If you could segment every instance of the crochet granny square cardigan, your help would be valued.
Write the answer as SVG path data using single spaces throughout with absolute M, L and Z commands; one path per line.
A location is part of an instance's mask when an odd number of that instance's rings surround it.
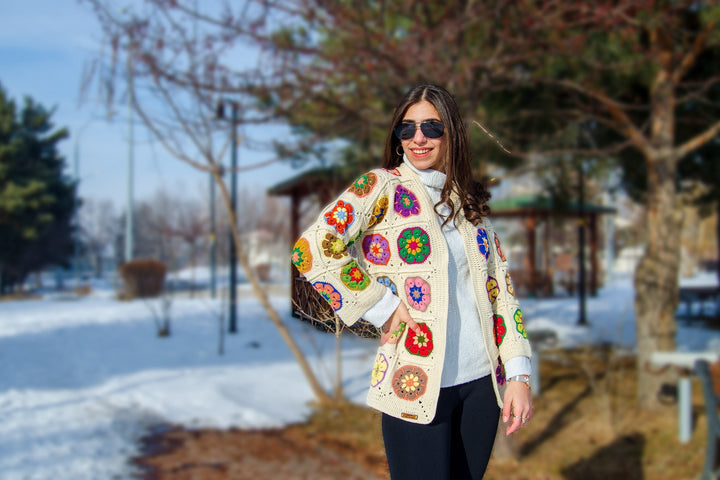
M 315 223 L 308 228 L 297 241 L 292 252 L 292 262 L 329 304 L 343 322 L 351 326 L 385 295 L 388 288 L 405 302 L 410 314 L 422 329 L 422 335 L 404 327 L 378 349 L 371 375 L 367 404 L 394 417 L 425 425 L 434 419 L 445 353 L 448 301 L 448 248 L 431 199 L 416 173 L 404 163 L 395 169 L 375 169 L 359 177 L 336 201 L 325 207 Z M 500 388 L 505 382 L 503 362 L 517 356 L 530 357 L 530 347 L 500 241 L 487 218 L 477 227 L 458 214 L 455 225 L 463 237 L 475 299 L 466 299 L 476 305 L 485 345 L 478 348 L 478 352 L 486 351 L 495 374 L 491 375 L 499 406 L 503 407 Z M 459 198 L 453 197 L 454 204 L 459 206 Z

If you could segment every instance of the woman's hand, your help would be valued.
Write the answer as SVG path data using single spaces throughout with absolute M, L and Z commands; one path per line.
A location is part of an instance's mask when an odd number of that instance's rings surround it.
M 509 435 L 516 431 L 528 421 L 532 415 L 532 396 L 530 388 L 524 382 L 518 381 L 509 381 L 506 387 L 503 402 L 503 422 L 506 423 L 511 420 L 512 422 L 506 429 L 506 435 Z
M 396 309 L 391 316 L 382 327 L 381 332 L 381 346 L 389 341 L 392 343 L 396 343 L 403 328 L 409 328 L 413 330 L 418 334 L 422 334 L 420 328 L 410 315 L 405 304 L 401 301 Z

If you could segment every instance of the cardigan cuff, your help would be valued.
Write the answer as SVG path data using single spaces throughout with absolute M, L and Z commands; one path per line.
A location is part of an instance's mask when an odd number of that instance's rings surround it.
M 362 317 L 364 320 L 369 322 L 379 329 L 383 326 L 383 324 L 387 321 L 397 308 L 399 306 L 400 300 L 398 296 L 394 295 L 390 289 L 386 287 L 386 292 L 382 298 L 365 312 Z
M 505 368 L 506 378 L 510 378 L 519 375 L 532 375 L 532 368 L 531 363 L 529 358 L 525 356 L 517 356 L 519 357 L 514 357 L 505 362 Z

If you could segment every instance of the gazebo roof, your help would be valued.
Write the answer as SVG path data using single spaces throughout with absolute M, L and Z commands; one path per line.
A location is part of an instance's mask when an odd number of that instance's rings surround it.
M 269 194 L 278 196 L 287 195 L 291 196 L 298 195 L 303 196 L 330 188 L 340 188 L 344 185 L 350 183 L 351 179 L 348 179 L 337 170 L 329 167 L 318 167 L 301 172 L 301 173 L 273 186 L 268 189 Z
M 522 216 L 545 215 L 570 215 L 574 216 L 579 214 L 581 205 L 577 202 L 556 202 L 552 198 L 540 195 L 527 194 L 516 196 L 503 198 L 489 203 L 492 216 Z M 587 214 L 598 214 L 615 213 L 617 209 L 610 207 L 589 203 L 582 203 L 582 210 Z

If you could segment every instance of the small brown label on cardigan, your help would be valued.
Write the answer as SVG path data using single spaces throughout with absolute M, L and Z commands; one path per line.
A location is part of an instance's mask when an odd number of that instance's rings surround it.
M 410 419 L 413 420 L 417 420 L 419 415 L 402 412 L 401 415 L 402 418 Z

